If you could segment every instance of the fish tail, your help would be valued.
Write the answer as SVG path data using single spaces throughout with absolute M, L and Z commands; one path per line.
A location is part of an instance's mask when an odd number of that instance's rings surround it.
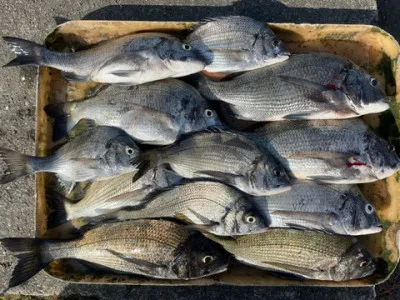
M 212 88 L 212 83 L 214 83 L 205 76 L 201 74 L 200 74 L 198 78 L 197 88 L 201 95 L 207 99 L 210 100 L 218 100 L 216 97 Z
M 47 228 L 54 228 L 59 226 L 69 221 L 69 213 L 71 213 L 71 209 L 72 203 L 69 203 L 69 199 L 65 197 L 57 192 L 51 189 L 46 189 L 46 199 L 49 208 L 51 212 L 47 218 Z
M 17 57 L 2 67 L 7 67 L 25 65 L 45 65 L 44 57 L 44 53 L 47 49 L 43 46 L 33 42 L 26 40 L 14 37 L 3 36 L 3 38 L 13 53 L 17 55 Z
M 68 132 L 71 126 L 71 122 L 69 118 L 71 114 L 70 106 L 69 103 L 53 103 L 45 106 L 44 109 L 47 115 L 55 120 L 53 134 L 54 132 L 53 140 L 56 141 L 60 139 L 65 136 Z
M 43 241 L 38 239 L 24 238 L 6 238 L 0 240 L 1 244 L 7 249 L 11 251 L 18 260 L 17 264 L 13 271 L 11 278 L 8 285 L 9 288 L 16 286 L 24 282 L 32 277 L 46 266 L 49 263 L 42 261 L 41 248 Z
M 0 184 L 4 184 L 15 180 L 20 177 L 30 174 L 34 173 L 34 169 L 33 171 L 31 156 L 25 155 L 15 151 L 0 147 L 0 158 L 7 166 L 6 170 L 2 176 L 0 176 Z
M 162 163 L 161 161 L 161 157 L 160 153 L 156 150 L 150 150 L 140 154 L 131 160 L 131 164 L 135 166 L 144 173 L 144 171 L 150 170 L 151 169 L 157 166 Z

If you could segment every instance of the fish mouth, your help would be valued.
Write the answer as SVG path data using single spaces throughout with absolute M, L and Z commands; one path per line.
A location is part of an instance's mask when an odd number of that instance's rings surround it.
M 382 225 L 376 225 L 376 226 L 369 228 L 362 229 L 355 232 L 353 232 L 350 234 L 356 236 L 361 235 L 367 235 L 379 233 L 382 231 Z

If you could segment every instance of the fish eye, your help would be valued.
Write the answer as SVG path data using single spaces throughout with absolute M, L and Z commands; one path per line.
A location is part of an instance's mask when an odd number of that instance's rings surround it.
M 279 46 L 281 42 L 278 38 L 274 38 L 272 41 L 272 45 L 275 47 Z
M 128 155 L 132 155 L 134 153 L 134 149 L 130 147 L 127 146 L 125 149 L 126 154 Z
M 188 44 L 182 44 L 182 47 L 183 49 L 188 51 L 192 49 L 192 47 Z
M 274 175 L 278 176 L 282 176 L 284 174 L 277 168 L 276 167 L 273 171 Z
M 388 146 L 388 150 L 392 152 L 394 152 L 395 151 L 395 147 L 393 145 L 389 144 Z
M 378 85 L 378 81 L 374 78 L 371 78 L 370 83 L 370 84 L 372 87 L 376 87 Z
M 207 117 L 212 117 L 213 115 L 213 111 L 209 109 L 207 109 L 204 111 L 204 115 Z
M 372 214 L 374 212 L 374 208 L 371 204 L 367 204 L 365 207 L 365 210 L 367 214 Z
M 213 260 L 214 262 L 214 257 L 210 255 L 207 255 L 202 258 L 202 262 L 205 264 L 208 264 L 212 262 Z
M 360 262 L 360 267 L 363 268 L 369 265 L 370 263 L 370 261 L 366 260 L 364 260 Z
M 253 215 L 248 215 L 247 217 L 246 215 L 245 221 L 250 224 L 252 224 L 256 222 L 256 217 L 252 216 Z

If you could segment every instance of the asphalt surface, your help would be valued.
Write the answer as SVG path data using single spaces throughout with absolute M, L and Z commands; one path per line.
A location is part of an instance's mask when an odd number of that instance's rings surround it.
M 153 0 L 129 1 L 129 5 L 122 1 L 100 0 L 75 1 L 71 0 L 58 0 L 46 1 L 0 0 L 0 32 L 2 36 L 8 35 L 21 37 L 41 43 L 48 33 L 60 22 L 67 19 L 118 20 L 139 20 L 196 21 L 204 18 L 226 15 L 247 15 L 260 20 L 272 22 L 339 23 L 358 23 L 379 25 L 400 39 L 400 12 L 398 0 L 355 0 L 291 0 L 279 1 L 245 0 L 240 1 L 224 0 L 185 0 L 165 1 Z M 82 298 L 93 299 L 133 299 L 163 298 L 167 295 L 172 299 L 237 299 L 303 299 L 372 299 L 376 296 L 372 288 L 337 288 L 293 287 L 277 288 L 257 287 L 253 288 L 220 286 L 210 287 L 144 287 L 71 284 L 55 279 L 41 272 L 26 283 L 8 291 L 11 294 L 40 295 L 44 296 L 59 295 L 65 298 L 76 299 Z M 0 145 L 34 155 L 34 144 L 36 79 L 37 69 L 33 67 L 24 68 L 0 68 Z M 34 178 L 30 176 L 3 186 L 0 195 L 0 237 L 34 237 Z M 0 290 L 5 287 L 16 260 L 0 248 Z M 4 64 L 14 57 L 0 40 L 0 64 Z M 384 294 L 394 283 L 389 283 L 382 287 L 378 287 L 379 294 L 392 297 L 396 294 Z M 0 164 L 0 170 L 5 167 Z

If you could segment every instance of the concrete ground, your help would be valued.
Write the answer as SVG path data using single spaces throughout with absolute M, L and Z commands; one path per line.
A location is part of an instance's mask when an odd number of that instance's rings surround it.
M 263 21 L 278 22 L 334 23 L 358 23 L 379 25 L 400 39 L 400 3 L 396 0 L 323 0 L 241 0 L 174 0 L 170 1 L 150 0 L 133 0 L 129 1 L 107 0 L 89 0 L 85 1 L 63 0 L 42 1 L 38 0 L 0 0 L 0 34 L 21 37 L 41 43 L 56 24 L 54 18 L 106 20 L 157 20 L 196 21 L 206 17 L 212 17 L 224 15 L 247 15 Z M 9 294 L 39 295 L 44 296 L 59 295 L 72 299 L 104 299 L 112 297 L 116 299 L 137 299 L 160 298 L 167 295 L 172 299 L 237 299 L 302 299 L 374 299 L 375 291 L 371 288 L 343 288 L 287 287 L 283 288 L 271 287 L 229 287 L 225 286 L 205 287 L 174 287 L 118 286 L 71 284 L 55 279 L 42 272 L 26 283 L 10 290 Z M 25 68 L 0 68 L 0 145 L 30 154 L 34 153 L 35 106 L 36 90 L 36 67 Z M 0 237 L 32 237 L 34 233 L 34 186 L 33 177 L 31 176 L 3 186 L 0 195 Z M 0 287 L 0 291 L 5 285 L 15 260 L 0 249 Z M 400 299 L 400 294 L 396 295 L 391 291 L 394 281 L 377 288 L 378 297 Z M 0 64 L 5 64 L 13 57 L 4 43 L 0 41 Z

